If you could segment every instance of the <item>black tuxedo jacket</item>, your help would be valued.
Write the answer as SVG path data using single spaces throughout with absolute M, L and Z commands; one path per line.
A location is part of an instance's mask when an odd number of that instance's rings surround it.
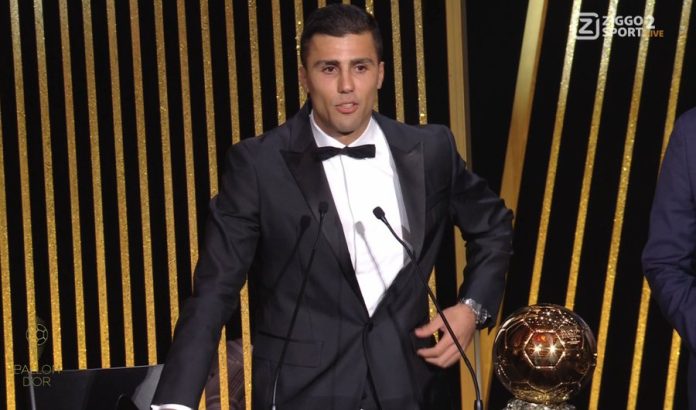
M 238 293 L 248 275 L 254 285 L 253 352 L 253 408 L 269 409 L 275 369 L 313 244 L 318 236 L 316 255 L 309 270 L 309 280 L 285 359 L 276 395 L 279 409 L 357 409 L 370 371 L 382 409 L 430 409 L 432 381 L 437 370 L 414 353 L 433 341 L 414 337 L 413 329 L 428 322 L 428 298 L 412 264 L 403 267 L 372 316 L 368 315 L 350 259 L 342 228 L 322 165 L 312 154 L 316 147 L 311 130 L 308 105 L 285 124 L 257 138 L 244 140 L 229 149 L 219 195 L 211 201 L 209 218 L 205 232 L 205 244 L 195 272 L 194 293 L 182 310 L 154 402 L 197 405 L 223 326 L 237 307 Z M 452 223 L 459 227 L 467 243 L 467 266 L 460 294 L 480 302 L 495 318 L 502 294 L 511 247 L 511 213 L 482 179 L 467 171 L 455 148 L 450 130 L 443 126 L 413 127 L 373 114 L 387 138 L 399 178 L 410 229 L 407 240 L 415 252 L 422 272 L 430 273 L 444 237 L 450 235 Z M 319 203 L 329 204 L 322 229 L 319 233 Z
M 696 410 L 696 161 L 696 107 L 681 115 L 675 123 L 668 147 L 663 160 L 651 212 L 650 220 L 649 237 L 642 255 L 644 273 L 650 285 L 652 294 L 667 319 L 678 332 L 683 341 L 689 348 L 688 385 L 689 409 Z

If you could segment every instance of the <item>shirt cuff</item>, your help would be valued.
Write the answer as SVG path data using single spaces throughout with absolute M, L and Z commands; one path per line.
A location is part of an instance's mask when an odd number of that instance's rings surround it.
M 151 410 L 193 410 L 189 407 L 184 405 L 176 404 L 168 404 L 154 405 L 155 404 L 151 405 Z

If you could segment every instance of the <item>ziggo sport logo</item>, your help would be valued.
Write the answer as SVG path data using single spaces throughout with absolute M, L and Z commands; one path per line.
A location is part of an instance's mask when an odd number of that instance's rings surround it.
M 649 37 L 664 37 L 664 30 L 658 30 L 655 26 L 655 19 L 653 15 L 643 16 L 639 15 L 635 16 L 615 16 L 613 19 L 613 27 L 610 26 L 611 19 L 606 15 L 600 17 L 597 13 L 591 12 L 581 12 L 579 15 L 577 35 L 577 40 L 593 40 L 599 38 L 600 34 L 605 37 L 616 35 L 620 37 L 641 37 L 645 35 Z

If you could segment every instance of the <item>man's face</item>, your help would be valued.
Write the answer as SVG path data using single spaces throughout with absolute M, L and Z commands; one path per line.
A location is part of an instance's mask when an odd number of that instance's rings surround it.
M 306 57 L 306 66 L 300 68 L 300 80 L 304 89 L 309 93 L 312 103 L 314 118 L 320 128 L 330 136 L 347 145 L 359 137 L 367 127 L 377 95 L 377 91 L 381 87 L 384 74 L 384 63 L 379 61 L 371 32 L 366 32 L 361 34 L 351 34 L 341 37 L 335 37 L 321 34 L 315 35 L 309 41 Z

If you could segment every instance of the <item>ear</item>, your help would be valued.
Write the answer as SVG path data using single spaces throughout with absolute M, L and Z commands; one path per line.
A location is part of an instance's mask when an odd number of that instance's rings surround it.
M 377 89 L 381 89 L 384 77 L 384 63 L 385 62 L 381 61 L 378 66 L 378 80 Z

